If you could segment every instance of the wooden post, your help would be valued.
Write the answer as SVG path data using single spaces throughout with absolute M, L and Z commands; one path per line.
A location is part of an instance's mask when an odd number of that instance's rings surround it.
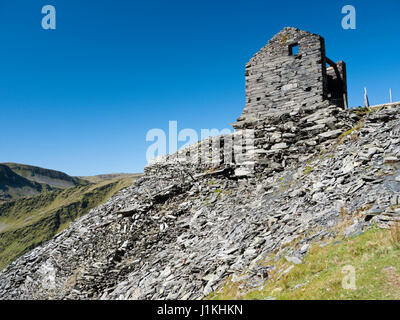
M 369 107 L 369 102 L 367 92 L 367 90 L 368 89 L 364 88 L 365 93 L 364 94 L 365 107 Z
M 392 90 L 390 87 L 390 103 L 392 103 Z

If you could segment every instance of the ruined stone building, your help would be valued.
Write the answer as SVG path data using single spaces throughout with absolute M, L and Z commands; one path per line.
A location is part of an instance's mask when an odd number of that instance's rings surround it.
M 325 56 L 325 41 L 320 35 L 314 34 L 291 27 L 287 27 L 274 36 L 265 47 L 255 54 L 247 64 L 245 71 L 246 95 L 246 105 L 240 117 L 234 127 L 239 129 L 244 121 L 259 120 L 271 115 L 288 111 L 292 111 L 320 103 L 326 100 L 342 108 L 347 108 L 346 64 L 342 61 L 335 63 Z
M 161 161 L 166 162 L 182 161 L 202 172 L 208 168 L 222 165 L 234 167 L 237 176 L 247 176 L 256 173 L 269 174 L 283 169 L 287 166 L 306 159 L 324 149 L 329 142 L 353 126 L 354 119 L 347 110 L 346 64 L 342 61 L 335 63 L 326 57 L 324 40 L 321 36 L 287 26 L 272 38 L 263 48 L 250 59 L 245 68 L 246 104 L 240 117 L 232 125 L 236 131 L 231 134 L 205 139 L 172 155 L 165 156 Z
M 352 121 L 347 114 L 347 97 L 346 66 L 343 61 L 334 62 L 325 56 L 325 40 L 319 35 L 287 26 L 272 38 L 265 46 L 250 59 L 245 68 L 246 104 L 240 117 L 232 125 L 237 133 L 247 129 L 252 129 L 255 138 L 251 140 L 251 145 L 247 145 L 247 158 L 251 157 L 255 166 L 243 171 L 243 163 L 249 163 L 248 160 L 240 161 L 241 167 L 239 171 L 245 175 L 252 171 L 268 173 L 279 170 L 292 163 L 300 161 L 319 150 L 323 150 L 328 140 L 334 139 L 351 126 Z M 235 163 L 239 159 L 236 154 Z

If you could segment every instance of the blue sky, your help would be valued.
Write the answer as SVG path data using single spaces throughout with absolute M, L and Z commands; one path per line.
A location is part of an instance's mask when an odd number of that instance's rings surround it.
M 167 131 L 169 120 L 178 120 L 178 129 L 227 128 L 240 115 L 245 103 L 244 76 L 244 64 L 275 34 L 286 26 L 292 26 L 322 35 L 325 39 L 327 56 L 334 61 L 343 60 L 347 63 L 348 73 L 349 106 L 363 105 L 363 88 L 367 87 L 371 104 L 388 102 L 390 86 L 395 101 L 400 100 L 399 23 L 400 0 L 366 1 L 322 1 L 182 0 L 146 1 L 94 0 L 0 0 L 0 38 L 2 42 L 0 53 L 0 111 L 1 117 L 0 162 L 20 162 L 60 170 L 72 175 L 88 175 L 116 172 L 141 172 L 146 162 L 146 149 L 151 143 L 145 141 L 146 133 L 153 128 L 161 128 Z M 357 30 L 341 29 L 342 8 L 346 3 L 356 7 L 357 19 Z M 57 30 L 44 30 L 41 26 L 42 17 L 41 8 L 48 3 L 56 8 Z

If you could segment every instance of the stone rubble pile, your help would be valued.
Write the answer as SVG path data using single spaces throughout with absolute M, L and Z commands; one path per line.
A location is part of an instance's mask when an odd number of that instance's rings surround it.
M 269 116 L 262 119 L 250 121 L 241 121 L 240 124 L 236 124 L 236 128 L 242 130 L 253 130 L 255 134 L 254 145 L 254 153 L 255 171 L 258 173 L 263 173 L 267 174 L 276 171 L 281 171 L 289 165 L 305 160 L 317 151 L 321 153 L 331 142 L 331 140 L 336 138 L 346 131 L 352 128 L 360 118 L 355 112 L 350 111 L 344 111 L 340 108 L 326 101 L 307 108 L 303 108 L 297 111 L 274 113 Z
M 176 156 L 159 159 L 148 166 L 143 177 L 74 223 L 50 241 L 19 258 L 0 273 L 0 299 L 202 299 L 221 287 L 228 278 L 242 282 L 246 288 L 257 288 L 268 282 L 271 269 L 281 275 L 290 271 L 291 267 L 276 271 L 275 260 L 284 256 L 290 265 L 301 263 L 311 243 L 333 236 L 340 232 L 334 228 L 343 219 L 352 219 L 352 223 L 342 234 L 348 237 L 360 234 L 373 223 L 387 228 L 395 221 L 400 221 L 400 120 L 399 105 L 363 113 L 359 111 L 336 113 L 332 126 L 342 121 L 341 132 L 351 123 L 358 121 L 358 126 L 337 138 L 338 133 L 323 135 L 313 133 L 318 144 L 325 147 L 314 149 L 304 146 L 308 140 L 300 138 L 290 146 L 297 159 L 278 170 L 262 171 L 246 176 L 235 174 L 235 163 L 215 163 L 208 167 L 180 160 Z M 338 130 L 329 125 L 330 121 L 315 123 L 320 117 L 316 116 L 314 121 L 306 118 L 296 119 L 295 131 L 301 138 L 304 128 L 298 123 L 324 124 L 323 130 Z M 271 146 L 287 142 L 283 133 Z M 284 160 L 286 148 L 274 147 Z M 291 128 L 290 119 L 277 125 Z M 269 133 L 266 125 L 264 134 Z

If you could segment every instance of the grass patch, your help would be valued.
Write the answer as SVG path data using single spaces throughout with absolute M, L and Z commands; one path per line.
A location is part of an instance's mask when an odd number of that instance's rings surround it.
M 212 296 L 215 299 L 266 299 L 270 298 L 295 300 L 300 299 L 310 300 L 317 299 L 336 299 L 355 300 L 368 299 L 400 299 L 400 258 L 400 227 L 397 225 L 390 230 L 384 230 L 373 227 L 358 237 L 347 239 L 332 239 L 329 244 L 323 247 L 316 243 L 311 247 L 302 264 L 295 265 L 291 271 L 278 280 L 279 273 L 270 272 L 266 285 L 262 289 L 245 292 L 240 292 L 238 283 L 227 282 L 226 286 L 218 293 Z M 355 290 L 343 288 L 342 281 L 346 276 L 349 266 L 355 270 Z M 279 271 L 291 265 L 282 258 L 276 265 Z
M 358 121 L 354 127 L 350 129 L 343 133 L 337 138 L 338 144 L 342 144 L 346 139 L 350 138 L 354 140 L 357 140 L 358 138 L 358 132 L 363 126 L 365 122 L 365 119 L 360 119 L 362 120 Z
M 313 171 L 313 168 L 311 166 L 307 166 L 303 172 L 304 175 L 306 175 Z

